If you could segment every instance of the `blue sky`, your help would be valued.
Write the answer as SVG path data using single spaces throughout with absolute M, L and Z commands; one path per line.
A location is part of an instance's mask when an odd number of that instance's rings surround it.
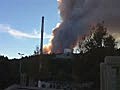
M 21 57 L 17 54 L 20 52 L 25 54 L 25 56 L 28 55 L 32 55 L 36 47 L 40 43 L 39 36 L 41 21 L 41 17 L 44 16 L 45 16 L 45 33 L 44 44 L 46 44 L 49 42 L 49 38 L 52 32 L 52 30 L 60 20 L 60 18 L 58 12 L 58 7 L 57 0 L 0 0 L 0 55 L 4 55 L 9 57 L 10 58 L 17 58 Z

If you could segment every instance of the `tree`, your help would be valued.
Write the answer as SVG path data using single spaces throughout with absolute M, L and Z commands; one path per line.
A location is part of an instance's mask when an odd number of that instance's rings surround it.
M 87 39 L 85 39 L 83 46 L 84 50 L 87 51 L 93 50 L 97 48 L 106 48 L 115 49 L 116 44 L 115 40 L 112 35 L 108 34 L 107 29 L 104 24 L 104 22 L 100 23 L 99 22 L 96 26 L 92 26 L 91 31 L 91 33 Z
M 34 55 L 39 55 L 40 54 L 40 50 L 38 46 L 36 46 L 36 50 L 34 50 Z
M 77 73 L 77 76 L 81 76 L 78 78 L 85 80 L 89 80 L 94 82 L 94 88 L 98 88 L 98 90 L 99 90 L 100 86 L 100 63 L 103 62 L 105 57 L 108 56 L 112 56 L 116 54 L 116 49 L 115 47 L 117 42 L 115 42 L 115 40 L 112 35 L 111 35 L 107 32 L 107 28 L 105 26 L 103 21 L 102 23 L 98 23 L 97 25 L 91 27 L 91 32 L 89 36 L 85 38 L 85 39 L 80 45 L 80 46 L 82 49 L 84 53 L 82 54 L 80 59 L 79 59 L 75 65 L 75 68 L 76 72 L 83 72 L 81 73 Z

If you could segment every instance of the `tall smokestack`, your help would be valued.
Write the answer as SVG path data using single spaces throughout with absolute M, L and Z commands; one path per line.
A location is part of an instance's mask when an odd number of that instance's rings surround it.
M 42 20 L 41 29 L 41 37 L 40 50 L 40 54 L 43 54 L 43 38 L 44 26 L 44 16 L 42 16 Z

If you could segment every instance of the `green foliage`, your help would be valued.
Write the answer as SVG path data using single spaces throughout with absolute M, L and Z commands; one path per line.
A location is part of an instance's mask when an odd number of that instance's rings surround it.
M 36 46 L 36 50 L 34 50 L 34 55 L 39 55 L 40 54 L 40 50 L 39 46 Z
M 103 62 L 105 57 L 107 56 L 111 56 L 118 55 L 119 52 L 120 54 L 120 51 L 115 48 L 117 42 L 115 42 L 115 40 L 112 35 L 108 34 L 107 29 L 104 25 L 104 22 L 100 23 L 99 23 L 95 26 L 91 28 L 92 30 L 91 29 L 91 33 L 85 40 L 84 42 L 83 40 L 82 46 L 83 44 L 82 49 L 84 53 L 78 57 L 77 57 L 74 65 L 76 66 L 73 67 L 74 71 L 74 75 L 76 79 L 76 80 L 81 81 L 79 80 L 86 81 L 93 81 L 94 83 L 94 87 L 99 88 L 100 86 L 100 63 Z
M 86 51 L 88 51 L 92 50 L 96 48 L 103 48 L 101 47 L 108 48 L 115 49 L 116 44 L 115 40 L 112 35 L 108 34 L 107 32 L 107 28 L 105 27 L 103 21 L 102 23 L 98 23 L 96 26 L 92 27 L 92 31 L 91 29 L 92 32 L 88 38 L 84 41 L 84 47 Z
M 6 57 L 2 56 L 0 56 L 0 89 L 2 89 L 2 90 L 7 87 L 15 83 L 18 83 L 19 79 L 18 76 L 19 78 L 18 66 L 20 65 L 15 61 L 17 60 L 10 60 Z

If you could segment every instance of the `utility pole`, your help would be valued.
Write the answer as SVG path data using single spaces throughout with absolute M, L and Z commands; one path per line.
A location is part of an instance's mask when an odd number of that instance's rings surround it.
M 41 29 L 41 37 L 40 50 L 40 54 L 43 54 L 43 39 L 44 27 L 44 16 L 42 16 L 42 20 Z
M 19 66 L 19 72 L 20 78 L 19 76 L 20 80 L 20 85 L 21 83 L 21 79 L 22 71 L 21 67 L 22 67 L 21 61 L 20 59 Z M 18 53 L 19 56 L 20 54 L 21 60 L 24 54 Z

